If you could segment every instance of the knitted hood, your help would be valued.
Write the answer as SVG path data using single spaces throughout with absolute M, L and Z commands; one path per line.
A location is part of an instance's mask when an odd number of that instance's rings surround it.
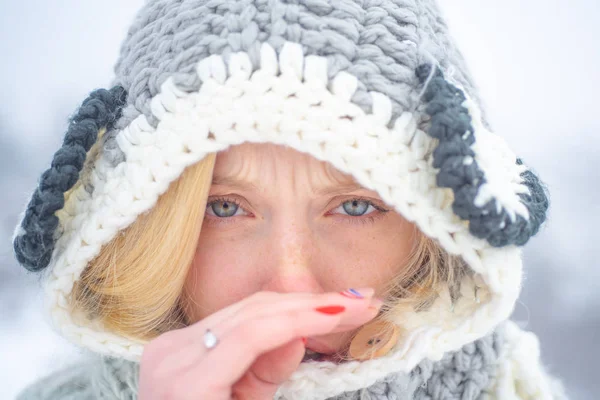
M 210 154 L 244 142 L 268 142 L 285 145 L 318 158 L 353 176 L 363 187 L 376 191 L 384 201 L 436 241 L 450 254 L 460 255 L 472 271 L 462 280 L 459 293 L 442 293 L 426 311 L 408 311 L 396 324 L 403 332 L 394 349 L 382 358 L 344 363 L 303 363 L 277 393 L 287 398 L 323 398 L 370 385 L 391 372 L 408 372 L 424 359 L 440 360 L 443 355 L 485 336 L 510 315 L 520 291 L 522 274 L 521 247 L 540 229 L 549 203 L 540 181 L 488 125 L 473 81 L 434 0 L 354 1 L 264 1 L 148 0 L 136 17 L 123 44 L 111 88 L 93 91 L 72 118 L 62 146 L 41 178 L 14 233 L 14 250 L 19 263 L 29 271 L 43 272 L 48 310 L 59 332 L 74 343 L 103 354 L 139 362 L 145 343 L 111 333 L 98 322 L 68 313 L 66 300 L 84 268 L 114 236 L 150 208 L 185 168 Z

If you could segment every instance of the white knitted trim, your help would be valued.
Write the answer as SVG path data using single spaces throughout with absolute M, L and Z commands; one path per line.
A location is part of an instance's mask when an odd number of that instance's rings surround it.
M 481 186 L 474 203 L 477 207 L 482 207 L 489 201 L 495 198 L 498 212 L 504 207 L 512 222 L 516 222 L 516 215 L 521 215 L 524 219 L 529 220 L 529 210 L 518 195 L 519 193 L 531 195 L 529 188 L 524 184 L 521 176 L 528 168 L 525 164 L 517 165 L 515 155 L 510 148 L 504 138 L 494 134 L 483 126 L 479 110 L 471 99 L 467 98 L 462 105 L 467 108 L 472 118 L 472 126 L 476 134 L 476 139 L 471 148 L 475 154 L 475 158 L 486 179 L 486 183 Z M 468 158 L 465 162 L 469 162 Z
M 496 383 L 489 393 L 491 399 L 504 400 L 508 399 L 521 400 L 567 400 L 566 394 L 561 382 L 548 375 L 541 362 L 539 340 L 533 333 L 521 330 L 513 321 L 506 321 L 504 332 L 504 348 L 502 352 L 503 356 L 499 365 Z
M 481 286 L 479 303 L 473 295 L 466 296 L 451 310 L 448 296 L 442 296 L 428 312 L 410 315 L 395 322 L 406 330 L 393 352 L 381 359 L 337 365 L 330 363 L 303 363 L 277 394 L 288 399 L 321 399 L 365 387 L 393 371 L 409 371 L 425 357 L 435 359 L 487 334 L 495 325 L 509 316 L 520 290 L 521 272 L 520 248 L 513 246 L 497 249 L 470 234 L 467 223 L 460 220 L 451 209 L 452 191 L 435 185 L 437 170 L 432 167 L 431 152 L 436 142 L 417 127 L 417 117 L 409 113 L 399 115 L 391 129 L 387 127 L 391 117 L 392 103 L 386 96 L 372 91 L 373 113 L 367 114 L 350 100 L 357 87 L 357 78 L 342 71 L 328 84 L 326 59 L 316 56 L 304 56 L 300 45 L 288 42 L 284 45 L 278 60 L 275 50 L 266 43 L 261 48 L 261 68 L 253 73 L 249 57 L 244 53 L 232 54 L 227 67 L 220 56 L 211 56 L 198 63 L 197 72 L 203 83 L 199 92 L 187 93 L 175 87 L 172 78 L 167 79 L 151 103 L 151 110 L 159 121 L 155 129 L 142 114 L 117 134 L 116 141 L 125 155 L 125 161 L 113 167 L 101 156 L 94 162 L 89 183 L 95 187 L 91 196 L 81 184 L 70 194 L 63 209 L 56 213 L 65 232 L 57 243 L 50 267 L 52 271 L 46 283 L 47 303 L 53 320 L 65 337 L 98 353 L 139 361 L 145 343 L 121 337 L 106 331 L 97 323 L 88 323 L 80 315 L 70 315 L 66 307 L 66 298 L 86 265 L 116 233 L 131 224 L 139 214 L 151 208 L 159 197 L 186 167 L 213 153 L 243 142 L 268 142 L 282 144 L 329 162 L 342 171 L 353 175 L 360 184 L 375 191 L 407 219 L 415 222 L 425 234 L 438 240 L 449 253 L 461 255 L 476 273 L 475 282 L 465 282 L 464 290 L 474 293 L 474 285 Z M 485 165 L 489 171 L 509 168 L 502 165 Z M 481 136 L 482 142 L 492 137 L 492 133 Z M 505 173 L 497 173 L 498 179 L 505 179 Z

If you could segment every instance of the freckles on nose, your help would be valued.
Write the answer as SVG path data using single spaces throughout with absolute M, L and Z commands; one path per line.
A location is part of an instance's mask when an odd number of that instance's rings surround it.
M 321 292 L 322 288 L 317 277 L 311 260 L 313 256 L 314 248 L 311 237 L 310 230 L 297 229 L 297 225 L 289 223 L 286 228 L 273 233 L 269 246 L 269 256 L 270 273 L 268 281 L 263 290 L 272 290 L 280 292 Z
M 280 243 L 276 246 L 281 249 L 281 256 L 284 262 L 294 264 L 304 263 L 307 261 L 308 251 L 310 248 L 310 233 L 306 231 L 302 231 L 298 229 L 296 224 L 292 223 L 279 235 L 276 234 L 274 240 Z

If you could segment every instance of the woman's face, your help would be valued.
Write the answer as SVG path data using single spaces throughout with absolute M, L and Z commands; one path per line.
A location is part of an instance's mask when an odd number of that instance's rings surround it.
M 279 145 L 246 143 L 217 154 L 212 184 L 196 254 L 186 284 L 186 290 L 195 304 L 191 321 L 195 322 L 258 291 L 293 292 L 313 292 L 340 291 L 347 288 L 374 287 L 377 295 L 403 267 L 412 248 L 416 228 L 383 202 L 376 192 L 362 188 L 349 176 L 309 155 Z M 341 349 L 351 333 L 347 332 L 309 338 L 308 347 L 327 353 Z

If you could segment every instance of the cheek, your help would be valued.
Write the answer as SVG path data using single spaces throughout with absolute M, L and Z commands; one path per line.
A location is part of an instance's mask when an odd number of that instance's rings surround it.
M 253 252 L 254 245 L 247 240 L 235 240 L 220 238 L 212 234 L 201 234 L 195 256 L 186 283 L 186 291 L 197 305 L 193 321 L 199 320 L 217 311 L 242 299 L 257 291 L 258 283 L 257 274 L 253 273 L 255 261 L 259 255 Z
M 343 280 L 353 285 L 370 286 L 374 287 L 378 292 L 396 276 L 400 273 L 406 264 L 413 245 L 413 226 L 404 221 L 392 220 L 386 223 L 368 228 L 358 228 L 354 230 L 346 229 L 334 235 L 328 235 L 326 250 L 328 254 L 328 263 L 337 266 L 332 268 L 331 274 L 339 276 L 344 276 Z

